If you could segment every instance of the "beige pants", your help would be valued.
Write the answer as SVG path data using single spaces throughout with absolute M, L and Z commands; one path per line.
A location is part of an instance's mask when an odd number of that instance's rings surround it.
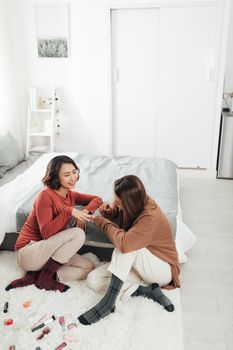
M 75 280 L 85 279 L 88 273 L 96 267 L 92 261 L 76 253 L 83 245 L 85 241 L 85 234 L 83 230 L 79 228 L 70 228 L 56 234 L 45 240 L 36 241 L 32 241 L 24 247 L 18 250 L 18 261 L 20 266 L 26 271 L 37 271 L 41 269 L 50 258 L 63 264 L 57 272 L 59 280 L 65 282 Z
M 105 264 L 92 271 L 87 278 L 87 285 L 94 290 L 101 293 L 105 293 L 110 283 L 112 273 L 113 274 L 123 281 L 125 282 L 121 290 L 120 295 L 121 300 L 125 302 L 140 285 L 144 284 L 148 285 L 152 283 L 157 283 L 160 285 L 168 285 L 172 278 L 170 265 L 157 257 L 145 248 L 129 253 L 121 253 L 116 247 L 113 252 L 110 264 Z

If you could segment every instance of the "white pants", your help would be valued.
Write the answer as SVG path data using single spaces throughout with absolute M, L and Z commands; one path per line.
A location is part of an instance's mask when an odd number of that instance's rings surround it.
M 63 265 L 57 270 L 57 275 L 60 281 L 64 282 L 85 279 L 89 272 L 94 269 L 94 265 L 92 261 L 85 257 L 76 253 L 84 245 L 86 235 L 82 229 L 75 227 L 57 233 L 45 240 L 33 241 L 18 250 L 18 261 L 20 266 L 26 271 L 40 271 L 42 268 L 51 257 L 56 261 L 60 262 Z
M 105 293 L 110 283 L 112 273 L 113 274 L 123 281 L 125 282 L 120 292 L 120 299 L 125 302 L 141 284 L 146 284 L 157 283 L 162 286 L 163 285 L 169 284 L 172 278 L 170 265 L 157 257 L 145 248 L 128 253 L 121 253 L 116 247 L 113 252 L 110 264 L 105 264 L 90 272 L 87 278 L 87 285 L 94 290 L 101 293 Z

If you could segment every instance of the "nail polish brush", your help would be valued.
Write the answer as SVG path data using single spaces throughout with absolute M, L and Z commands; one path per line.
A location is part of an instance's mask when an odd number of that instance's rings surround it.
M 31 332 L 33 332 L 45 326 L 46 324 L 51 322 L 55 320 L 55 316 L 53 315 L 52 317 L 47 320 L 44 321 L 44 322 L 37 326 L 31 329 Z

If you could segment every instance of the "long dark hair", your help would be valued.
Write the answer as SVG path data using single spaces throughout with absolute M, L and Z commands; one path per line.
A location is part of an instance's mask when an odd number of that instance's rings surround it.
M 59 176 L 59 172 L 62 165 L 63 164 L 72 164 L 75 168 L 75 169 L 79 171 L 79 169 L 74 160 L 69 157 L 64 155 L 60 155 L 55 157 L 51 159 L 47 166 L 46 174 L 42 180 L 43 184 L 51 188 L 56 190 L 60 188 Z
M 145 206 L 147 196 L 145 188 L 141 180 L 137 176 L 133 175 L 128 175 L 119 179 L 114 182 L 114 191 L 117 197 L 119 197 L 122 203 L 123 211 L 123 216 L 122 229 L 128 230 L 132 225 L 134 221 L 143 210 Z

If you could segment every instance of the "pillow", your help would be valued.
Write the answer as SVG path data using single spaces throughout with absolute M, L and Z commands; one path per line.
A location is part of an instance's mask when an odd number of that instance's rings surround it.
M 2 178 L 5 172 L 10 169 L 12 168 L 20 162 L 24 160 L 25 160 L 25 155 L 14 138 L 13 138 L 9 132 L 4 132 L 0 134 L 0 178 Z

